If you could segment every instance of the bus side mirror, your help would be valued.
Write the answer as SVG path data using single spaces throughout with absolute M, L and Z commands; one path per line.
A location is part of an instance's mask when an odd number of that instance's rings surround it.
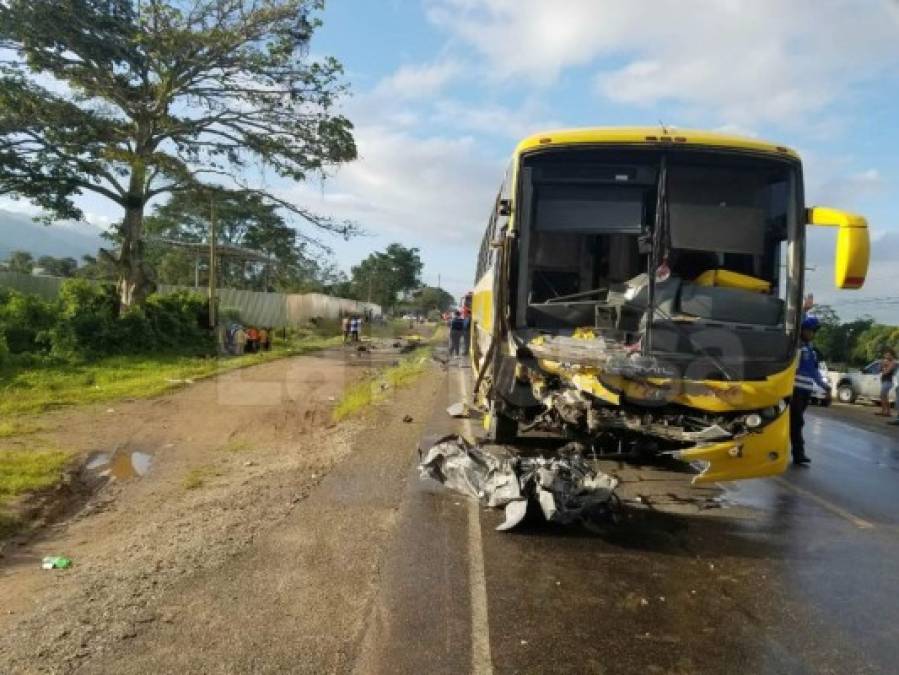
M 812 207 L 806 210 L 806 221 L 808 225 L 832 227 L 838 227 L 835 255 L 835 272 L 834 281 L 837 288 L 844 289 L 860 289 L 864 284 L 868 269 L 870 256 L 870 245 L 868 225 L 864 217 L 828 207 Z

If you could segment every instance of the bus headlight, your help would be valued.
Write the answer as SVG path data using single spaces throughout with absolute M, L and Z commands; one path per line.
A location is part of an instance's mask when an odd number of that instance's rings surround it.
M 744 418 L 744 422 L 747 427 L 751 429 L 757 428 L 761 426 L 763 421 L 762 416 L 756 413 L 753 413 L 748 415 Z

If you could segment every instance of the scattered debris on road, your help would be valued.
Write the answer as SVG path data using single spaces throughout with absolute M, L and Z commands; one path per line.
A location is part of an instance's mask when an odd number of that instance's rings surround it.
M 64 556 L 48 556 L 43 558 L 41 568 L 47 570 L 58 569 L 67 569 L 72 566 L 73 563 L 71 559 Z
M 604 512 L 612 499 L 617 479 L 590 468 L 574 443 L 561 449 L 558 456 L 550 459 L 517 457 L 501 451 L 489 452 L 457 435 L 450 435 L 441 438 L 429 448 L 420 466 L 421 477 L 439 482 L 456 491 L 476 498 L 489 507 L 505 509 L 505 521 L 496 528 L 507 531 L 519 524 L 526 516 L 529 501 L 538 505 L 547 521 L 567 524 Z
M 408 424 L 413 422 L 413 418 L 412 416 L 407 414 L 402 419 L 403 422 Z
M 449 406 L 446 410 L 448 415 L 454 418 L 466 418 L 470 417 L 470 410 L 467 404 L 463 401 L 460 401 Z

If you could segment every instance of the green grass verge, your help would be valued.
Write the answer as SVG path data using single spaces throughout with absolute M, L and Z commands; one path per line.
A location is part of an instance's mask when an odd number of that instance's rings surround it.
M 4 439 L 19 436 L 21 436 L 38 433 L 44 429 L 40 426 L 32 423 L 19 420 L 13 420 L 11 421 L 0 421 L 0 439 Z
M 70 453 L 53 449 L 0 449 L 0 508 L 15 497 L 27 492 L 31 492 L 50 487 L 57 483 L 62 477 L 64 468 L 71 457 Z
M 235 357 L 212 358 L 172 355 L 135 355 L 110 357 L 87 363 L 48 363 L 3 373 L 0 379 L 0 417 L 43 412 L 57 407 L 109 402 L 124 398 L 149 398 L 183 385 L 185 380 L 196 380 L 232 370 L 317 350 L 340 344 L 341 336 L 308 334 L 294 337 L 287 342 L 278 341 L 272 351 Z M 9 435 L 22 432 L 13 432 L 14 427 L 9 426 Z
M 389 367 L 380 371 L 373 376 L 351 385 L 345 390 L 332 413 L 333 421 L 338 422 L 351 416 L 386 398 L 392 391 L 412 382 L 426 371 L 432 350 L 429 346 L 419 349 L 400 361 L 398 365 Z
M 15 512 L 8 509 L 9 504 L 20 495 L 52 487 L 62 479 L 65 467 L 71 458 L 71 454 L 60 450 L 39 448 L 31 449 L 0 449 L 0 539 L 12 536 L 27 525 Z

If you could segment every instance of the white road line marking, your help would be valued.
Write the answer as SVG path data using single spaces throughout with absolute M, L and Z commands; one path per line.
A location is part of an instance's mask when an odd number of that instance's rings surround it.
M 480 520 L 480 506 L 478 500 L 468 499 L 468 539 L 469 581 L 471 616 L 472 673 L 480 675 L 492 675 L 492 659 L 491 655 L 487 592 Z M 458 378 L 461 400 L 468 400 L 464 369 L 458 369 Z M 463 427 L 468 440 L 474 440 L 474 430 L 470 419 L 463 419 Z
M 814 501 L 826 510 L 848 521 L 860 529 L 874 529 L 875 525 L 869 521 L 865 520 L 834 504 L 828 500 L 805 489 L 799 487 L 787 481 L 781 477 L 775 477 L 774 480 L 781 485 L 799 495 L 805 497 Z

